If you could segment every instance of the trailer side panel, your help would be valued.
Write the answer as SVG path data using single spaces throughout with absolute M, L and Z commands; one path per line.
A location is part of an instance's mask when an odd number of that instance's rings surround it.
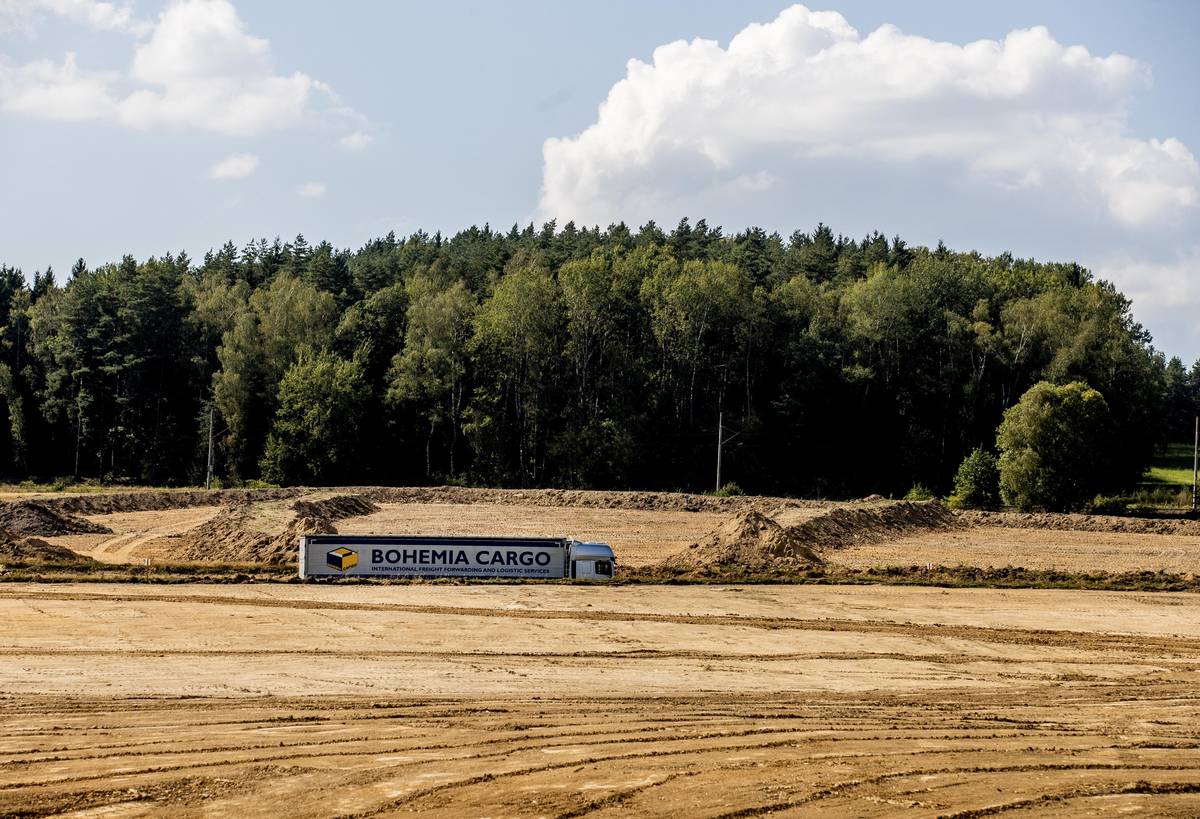
M 468 537 L 332 535 L 307 535 L 301 539 L 301 557 L 302 577 L 332 577 L 355 576 L 510 578 L 562 578 L 566 576 L 567 541 L 561 539 L 543 538 L 490 538 Z

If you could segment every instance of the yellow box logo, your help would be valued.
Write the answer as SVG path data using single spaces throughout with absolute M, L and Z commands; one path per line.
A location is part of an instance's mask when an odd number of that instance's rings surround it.
M 327 553 L 327 565 L 331 568 L 344 572 L 358 565 L 358 557 L 357 552 L 345 547 L 340 547 Z

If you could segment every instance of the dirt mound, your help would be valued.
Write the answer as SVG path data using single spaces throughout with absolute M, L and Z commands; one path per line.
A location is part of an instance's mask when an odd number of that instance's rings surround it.
M 771 518 L 754 509 L 739 513 L 711 533 L 706 540 L 664 561 L 660 568 L 676 574 L 707 576 L 735 573 L 759 573 L 767 571 L 793 569 L 818 564 L 823 561 L 817 553 L 794 534 L 795 529 L 782 527 Z
M 1065 513 L 1038 512 L 1034 513 L 974 511 L 961 511 L 956 514 L 963 521 L 971 525 L 1007 528 L 1116 533 L 1178 535 L 1200 536 L 1200 520 L 1180 518 L 1143 518 Z
M 366 497 L 380 503 L 429 503 L 510 505 L 663 511 L 726 512 L 732 513 L 750 508 L 768 508 L 779 505 L 787 499 L 755 496 L 719 497 L 698 494 L 671 492 L 549 489 L 501 489 L 440 486 L 436 487 L 406 487 L 370 489 L 365 492 Z M 818 501 L 791 501 L 816 508 L 828 508 L 830 504 Z
M 289 488 L 198 490 L 154 490 L 113 493 L 101 492 L 63 495 L 59 497 L 39 499 L 38 503 L 61 512 L 83 515 L 92 515 L 177 509 L 201 506 L 213 506 L 258 501 L 284 500 L 309 493 L 311 489 L 293 487 Z
M 335 520 L 369 514 L 380 508 L 363 495 L 341 495 L 317 501 L 298 500 L 290 507 L 296 514 L 280 531 L 262 532 L 251 523 L 255 513 L 254 504 L 248 501 L 232 504 L 205 523 L 186 533 L 179 554 L 183 559 L 203 561 L 261 563 L 284 565 L 297 561 L 299 537 L 304 534 L 337 534 Z
M 81 534 L 111 534 L 111 529 L 74 515 L 56 510 L 41 502 L 35 501 L 18 501 L 0 506 L 0 531 L 11 536 L 23 536 L 27 535 L 50 536 Z
M 660 511 L 733 512 L 749 508 L 771 508 L 786 499 L 755 496 L 723 497 L 677 492 L 549 489 L 506 489 L 447 486 L 427 487 L 355 487 L 335 488 L 347 495 L 359 495 L 377 502 L 517 505 L 559 507 L 601 508 Z M 234 504 L 249 501 L 263 502 L 298 498 L 315 492 L 311 487 L 203 490 L 148 490 L 68 494 L 38 499 L 39 503 L 59 511 L 80 515 L 92 515 Z M 832 504 L 819 501 L 793 501 L 814 508 L 829 508 Z
M 350 517 L 355 517 L 368 515 L 379 510 L 379 506 L 362 495 L 339 495 L 328 499 L 315 501 L 299 500 L 292 504 L 292 509 L 301 517 L 334 521 Z
M 773 518 L 752 509 L 741 512 L 712 532 L 707 539 L 664 561 L 658 568 L 669 574 L 698 577 L 782 574 L 822 563 L 821 551 L 904 536 L 918 531 L 961 528 L 965 525 L 952 513 L 936 501 L 891 503 L 873 507 L 839 507 L 791 526 L 782 526 Z
M 950 511 L 936 501 L 911 502 L 900 501 L 869 507 L 838 507 L 792 527 L 798 536 L 815 548 L 825 550 L 901 537 L 920 531 L 963 528 L 964 524 Z
M 0 563 L 22 565 L 26 564 L 63 563 L 93 564 L 97 561 L 62 546 L 51 544 L 41 539 L 33 537 L 16 538 L 0 537 Z

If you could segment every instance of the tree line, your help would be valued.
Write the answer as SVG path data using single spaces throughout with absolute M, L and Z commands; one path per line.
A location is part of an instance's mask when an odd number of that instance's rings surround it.
M 1078 265 L 912 246 L 877 232 L 858 240 L 822 226 L 786 237 L 754 228 L 735 234 L 685 219 L 669 232 L 651 222 L 639 228 L 515 227 L 506 232 L 476 226 L 448 238 L 423 232 L 375 239 L 353 251 L 304 240 L 226 244 L 197 262 L 182 253 L 89 267 L 81 258 L 61 285 L 51 269 L 32 275 L 0 265 L 0 471 L 14 479 L 60 476 L 171 485 L 204 481 L 210 411 L 216 436 L 216 473 L 223 482 L 402 484 L 459 481 L 511 486 L 711 489 L 719 414 L 733 438 L 726 447 L 723 474 L 749 491 L 831 497 L 904 492 L 917 483 L 945 492 L 963 458 L 978 447 L 993 448 L 1003 413 L 1037 382 L 1084 383 L 1105 397 L 1111 417 L 1108 459 L 1114 483 L 1136 481 L 1163 440 L 1188 435 L 1200 392 L 1200 368 L 1165 359 L 1131 315 L 1128 298 Z

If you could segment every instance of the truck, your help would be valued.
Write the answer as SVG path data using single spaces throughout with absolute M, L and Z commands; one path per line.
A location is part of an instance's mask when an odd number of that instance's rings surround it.
M 614 576 L 616 560 L 612 549 L 608 544 L 563 537 L 512 537 L 306 534 L 301 536 L 299 548 L 299 574 L 301 578 L 374 577 L 424 578 L 441 577 L 481 578 L 611 580 Z

